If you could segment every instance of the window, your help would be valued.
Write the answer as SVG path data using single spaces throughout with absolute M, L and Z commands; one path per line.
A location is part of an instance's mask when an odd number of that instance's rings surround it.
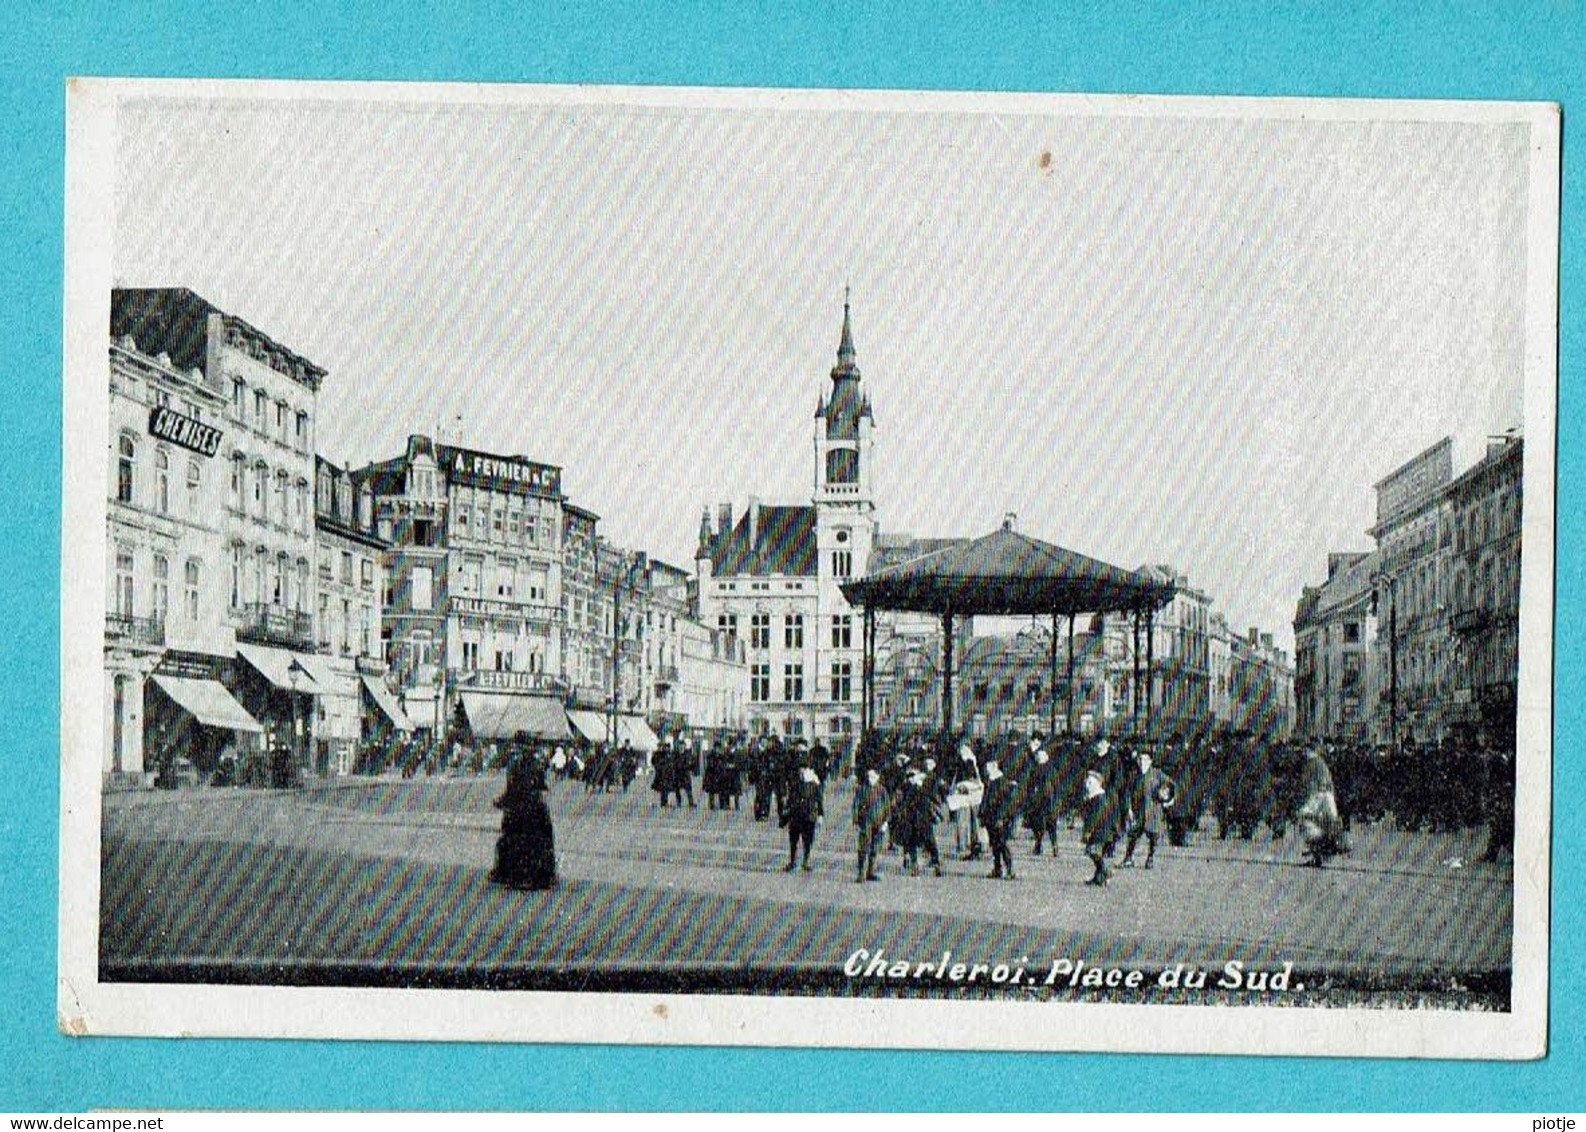
M 245 475 L 245 461 L 243 455 L 236 452 L 231 458 L 230 465 L 229 501 L 232 508 L 238 511 L 243 510 L 243 483 Z
M 134 481 L 136 461 L 136 442 L 131 436 L 123 435 L 118 440 L 117 489 L 116 499 L 120 502 L 129 504 L 133 502 L 134 494 Z
M 510 650 L 505 651 L 497 649 L 494 655 L 494 666 L 496 671 L 501 672 L 511 672 L 513 669 L 512 655 Z
M 480 645 L 478 641 L 464 639 L 462 643 L 462 668 L 467 669 L 477 669 L 479 665 Z
M 770 698 L 770 664 L 761 663 L 753 665 L 751 669 L 751 678 L 750 697 L 752 702 L 767 702 Z
M 276 557 L 271 579 L 272 583 L 271 598 L 272 603 L 278 607 L 287 608 L 287 588 L 290 581 L 287 555 L 283 552 L 279 552 Z
M 253 508 L 255 517 L 262 521 L 267 519 L 267 508 L 269 475 L 268 468 L 261 460 L 255 464 L 253 481 Z
M 751 616 L 751 621 L 749 647 L 753 649 L 768 649 L 770 645 L 770 615 L 766 613 L 756 613 Z
M 319 596 L 318 607 L 318 626 L 317 639 L 321 647 L 329 647 L 331 643 L 331 634 L 329 612 L 329 595 L 322 592 Z
M 984 703 L 988 701 L 989 697 L 989 685 L 985 682 L 977 682 L 973 688 L 973 696 L 976 703 Z
M 458 588 L 461 595 L 478 596 L 480 592 L 482 565 L 482 559 L 470 557 L 462 560 L 459 571 L 459 579 Z
M 467 536 L 470 523 L 470 508 L 466 505 L 460 505 L 455 512 L 457 525 L 459 529 L 459 534 Z
M 276 434 L 279 441 L 284 444 L 288 443 L 289 435 L 288 429 L 289 411 L 286 402 L 280 400 L 276 405 Z
M 309 528 L 308 505 L 308 482 L 300 477 L 296 484 L 296 513 L 297 525 L 300 530 L 307 532 Z
M 548 571 L 541 567 L 531 567 L 526 572 L 526 599 L 532 602 L 543 603 L 548 601 Z
M 847 661 L 833 662 L 831 667 L 832 687 L 832 701 L 836 703 L 845 703 L 850 700 L 852 688 L 852 663 Z
M 233 546 L 231 556 L 231 571 L 230 604 L 233 609 L 240 608 L 242 603 L 242 548 L 238 546 Z
M 247 391 L 245 383 L 239 378 L 232 381 L 233 396 L 233 416 L 240 422 L 246 419 L 247 400 Z
M 115 561 L 115 569 L 114 612 L 121 617 L 129 618 L 134 615 L 134 559 L 131 550 L 118 549 Z
M 360 587 L 365 590 L 372 590 L 374 586 L 374 565 L 372 559 L 364 558 L 360 562 Z
M 165 448 L 157 448 L 155 458 L 155 501 L 157 510 L 164 515 L 170 512 L 170 479 L 169 456 Z
M 308 427 L 308 413 L 299 410 L 296 414 L 296 423 L 295 427 L 296 437 L 296 446 L 298 450 L 305 453 L 309 452 Z
M 737 635 L 737 616 L 733 614 L 722 614 L 718 616 L 718 630 L 724 633 L 733 635 Z
M 169 596 L 169 561 L 164 555 L 156 555 L 153 560 L 153 615 L 155 620 L 162 623 L 167 620 Z
M 510 599 L 514 597 L 515 589 L 515 577 L 517 566 L 516 560 L 503 558 L 498 563 L 496 591 L 498 597 L 505 599 Z
M 1347 643 L 1359 643 L 1361 639 L 1361 627 L 1359 622 L 1350 622 L 1344 624 L 1344 641 Z
M 345 585 L 350 585 L 353 581 L 353 555 L 348 551 L 342 551 L 340 555 L 340 582 Z
M 433 584 L 432 569 L 428 566 L 414 566 L 411 573 L 410 586 L 410 604 L 413 609 L 423 611 L 431 609 L 433 605 Z
M 834 615 L 832 622 L 831 642 L 833 649 L 846 649 L 852 647 L 852 616 L 846 614 Z
M 789 664 L 784 666 L 784 700 L 788 702 L 802 702 L 804 694 L 803 664 Z
M 800 649 L 804 648 L 803 631 L 803 616 L 799 614 L 786 615 L 784 629 L 784 644 L 787 649 Z
M 297 565 L 298 587 L 296 609 L 298 613 L 307 613 L 310 589 L 309 582 L 309 565 L 306 558 L 298 558 Z
M 509 511 L 508 520 L 508 533 L 510 538 L 515 541 L 519 538 L 522 527 L 522 516 L 520 511 L 514 508 Z
M 831 558 L 833 575 L 841 581 L 850 578 L 852 573 L 852 551 L 844 549 L 845 550 L 833 550 Z
M 256 390 L 254 394 L 254 414 L 253 425 L 255 430 L 259 432 L 266 432 L 267 397 L 263 390 Z
M 252 596 L 254 603 L 261 605 L 265 604 L 267 600 L 266 581 L 266 553 L 264 548 L 260 547 L 255 550 L 254 561 Z
M 348 655 L 352 650 L 352 644 L 353 620 L 350 599 L 343 598 L 341 604 L 341 615 L 339 623 L 340 630 L 339 651 Z
M 504 509 L 498 506 L 493 509 L 492 516 L 492 532 L 495 539 L 500 540 L 504 537 Z
M 187 513 L 195 518 L 200 515 L 201 468 L 197 460 L 190 460 L 187 471 Z
M 374 649 L 373 622 L 373 612 L 371 607 L 363 604 L 360 611 L 361 622 L 360 651 L 361 655 L 368 656 L 373 655 Z
M 286 471 L 277 471 L 275 477 L 275 512 L 278 523 L 282 526 L 286 526 L 289 518 L 288 503 L 288 477 Z
M 184 604 L 188 621 L 195 623 L 199 620 L 199 595 L 201 571 L 200 563 L 195 559 L 188 559 L 185 568 Z

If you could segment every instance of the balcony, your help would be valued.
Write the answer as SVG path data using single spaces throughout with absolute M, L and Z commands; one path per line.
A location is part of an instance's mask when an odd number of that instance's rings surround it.
M 112 612 L 107 614 L 106 627 L 106 637 L 128 642 L 156 646 L 164 645 L 164 620 L 156 617 L 138 617 Z
M 1479 633 L 1487 627 L 1491 619 L 1489 611 L 1484 608 L 1475 607 L 1455 610 L 1451 619 L 1453 631 L 1461 635 L 1473 635 Z
M 240 640 L 261 644 L 272 644 L 307 651 L 313 647 L 312 624 L 309 613 L 289 610 L 269 603 L 251 603 L 244 607 L 236 633 Z

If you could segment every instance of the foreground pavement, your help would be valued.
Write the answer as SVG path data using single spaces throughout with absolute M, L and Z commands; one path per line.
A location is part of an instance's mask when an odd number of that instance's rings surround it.
M 1119 870 L 1107 889 L 1093 889 L 1073 831 L 1064 833 L 1059 857 L 1032 857 L 1026 833 L 1014 843 L 1018 881 L 986 880 L 984 862 L 945 861 L 946 877 L 902 875 L 898 853 L 883 856 L 880 883 L 855 884 L 848 784 L 832 784 L 810 874 L 786 874 L 784 831 L 743 811 L 661 808 L 640 780 L 628 794 L 586 794 L 578 784 L 556 783 L 549 794 L 562 885 L 550 893 L 504 891 L 487 882 L 500 813 L 490 805 L 502 785 L 499 778 L 355 781 L 289 792 L 226 790 L 108 796 L 104 809 L 100 961 L 106 978 L 666 989 L 843 988 L 856 951 L 935 966 L 942 957 L 1026 969 L 1024 981 L 1039 989 L 1058 958 L 1158 970 L 1180 962 L 1219 974 L 1231 959 L 1257 971 L 1294 963 L 1296 981 L 1361 988 L 1444 989 L 1474 980 L 1506 985 L 1510 947 L 1510 867 L 1475 863 L 1485 834 L 1403 834 L 1383 827 L 1356 828 L 1353 853 L 1324 871 L 1301 867 L 1295 840 L 1219 841 L 1202 831 L 1187 848 L 1162 847 L 1153 871 Z M 942 825 L 937 840 L 950 848 L 951 829 Z

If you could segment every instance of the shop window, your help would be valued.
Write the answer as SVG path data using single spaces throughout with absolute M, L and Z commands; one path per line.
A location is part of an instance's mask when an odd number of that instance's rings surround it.
M 199 600 L 201 573 L 201 565 L 196 559 L 189 559 L 185 565 L 184 590 L 184 600 L 186 616 L 189 622 L 196 623 L 199 619 Z

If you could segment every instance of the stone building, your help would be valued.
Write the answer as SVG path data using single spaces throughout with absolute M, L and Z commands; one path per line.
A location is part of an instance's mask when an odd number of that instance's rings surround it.
M 1374 606 L 1377 559 L 1374 552 L 1341 552 L 1328 555 L 1328 576 L 1323 585 L 1305 588 L 1295 615 L 1295 705 L 1297 733 L 1313 737 L 1354 742 L 1369 740 L 1380 693 L 1376 666 L 1377 622 Z
M 808 504 L 767 505 L 753 499 L 735 520 L 730 505 L 722 504 L 714 526 L 708 510 L 702 519 L 695 561 L 699 611 L 705 623 L 742 639 L 750 668 L 749 721 L 753 730 L 822 741 L 845 751 L 857 733 L 860 709 L 861 651 L 860 620 L 841 593 L 840 584 L 867 572 L 876 535 L 872 482 L 873 415 L 856 360 L 849 306 L 845 301 L 837 364 L 830 372 L 830 387 L 818 398 L 814 427 L 813 491 Z

